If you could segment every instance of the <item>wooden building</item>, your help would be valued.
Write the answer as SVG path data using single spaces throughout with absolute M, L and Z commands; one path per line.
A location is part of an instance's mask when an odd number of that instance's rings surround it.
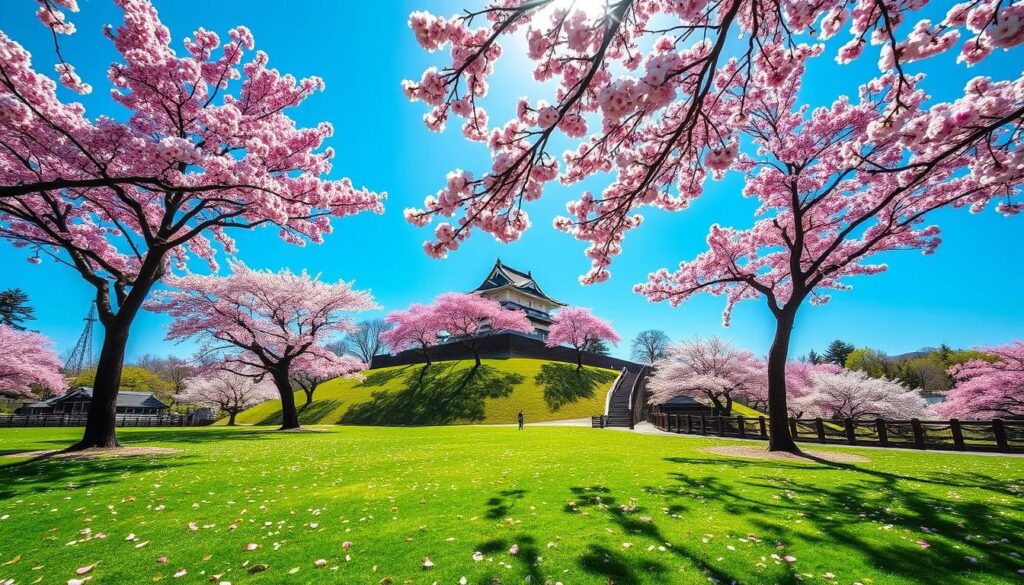
M 88 412 L 92 397 L 92 387 L 80 387 L 71 390 L 64 394 L 56 396 L 40 401 L 27 403 L 17 410 L 17 414 L 84 414 Z M 157 399 L 153 393 L 124 391 L 118 393 L 116 408 L 116 413 L 121 414 L 151 416 L 157 416 L 164 413 L 168 409 L 168 405 Z
M 496 301 L 507 308 L 523 310 L 534 327 L 533 336 L 543 340 L 547 338 L 552 319 L 551 311 L 566 305 L 555 300 L 545 294 L 530 272 L 523 272 L 512 268 L 504 264 L 498 259 L 484 281 L 472 292 Z

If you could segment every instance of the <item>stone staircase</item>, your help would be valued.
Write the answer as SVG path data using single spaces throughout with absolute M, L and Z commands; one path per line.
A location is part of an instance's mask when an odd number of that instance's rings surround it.
M 637 379 L 640 373 L 632 371 L 626 370 L 621 375 L 613 391 L 609 404 L 608 411 L 605 423 L 606 427 L 630 427 L 630 394 Z

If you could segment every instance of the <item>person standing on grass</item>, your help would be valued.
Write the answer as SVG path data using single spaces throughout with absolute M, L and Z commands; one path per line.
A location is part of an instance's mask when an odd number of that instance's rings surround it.
M 522 410 L 520 410 L 517 417 L 518 419 L 518 428 L 519 430 L 523 430 L 524 426 L 524 414 Z

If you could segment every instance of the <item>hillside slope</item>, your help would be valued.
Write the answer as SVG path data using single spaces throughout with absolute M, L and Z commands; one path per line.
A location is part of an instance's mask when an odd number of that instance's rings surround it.
M 421 365 L 396 366 L 368 371 L 364 380 L 336 379 L 321 385 L 315 393 L 314 402 L 300 411 L 300 421 L 305 424 L 406 425 L 480 424 L 515 423 L 518 410 L 523 409 L 527 422 L 589 417 L 603 412 L 605 397 L 617 375 L 617 371 L 587 366 L 579 373 L 573 364 L 532 359 L 509 359 L 505 360 L 484 360 L 478 369 L 468 360 L 436 363 L 427 368 Z M 243 424 L 276 424 L 280 422 L 280 402 L 272 401 L 258 405 L 238 415 L 237 422 Z M 295 397 L 297 404 L 302 405 L 306 399 L 301 391 Z

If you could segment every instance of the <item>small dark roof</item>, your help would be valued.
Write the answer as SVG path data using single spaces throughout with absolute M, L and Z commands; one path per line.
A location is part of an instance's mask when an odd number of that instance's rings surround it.
M 168 408 L 167 405 L 155 397 L 154 393 L 126 391 L 122 390 L 118 393 L 116 407 Z M 72 398 L 87 399 L 92 399 L 92 387 L 80 387 L 71 390 L 65 394 L 52 397 L 42 401 L 30 403 L 24 406 L 32 408 L 43 408 L 55 405 Z
M 508 286 L 540 298 L 545 299 L 556 305 L 565 305 L 545 294 L 533 278 L 531 272 L 523 272 L 503 264 L 499 258 L 485 280 L 473 292 L 489 290 Z
M 676 396 L 661 404 L 663 406 L 686 406 L 710 408 L 709 406 L 689 396 Z

